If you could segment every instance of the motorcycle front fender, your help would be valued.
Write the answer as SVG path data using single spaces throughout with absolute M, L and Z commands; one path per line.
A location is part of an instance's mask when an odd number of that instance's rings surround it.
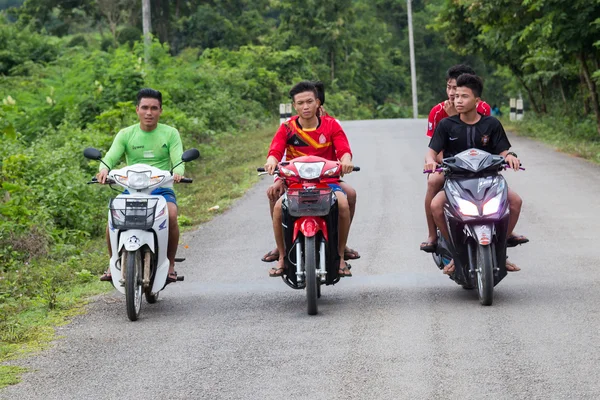
M 154 236 L 152 231 L 133 230 L 121 231 L 119 241 L 118 252 L 120 253 L 123 249 L 123 248 L 127 251 L 135 251 L 144 246 L 147 245 L 153 253 L 155 252 L 154 243 Z
M 469 233 L 469 235 L 473 237 L 476 243 L 485 246 L 492 244 L 492 239 L 495 233 L 495 229 L 494 224 L 484 224 L 478 225 L 474 224 L 474 225 L 467 224 L 465 227 Z
M 293 242 L 295 242 L 300 231 L 305 237 L 312 237 L 316 235 L 321 230 L 326 240 L 328 240 L 327 235 L 327 224 L 324 218 L 318 217 L 300 217 L 295 221 L 294 225 Z

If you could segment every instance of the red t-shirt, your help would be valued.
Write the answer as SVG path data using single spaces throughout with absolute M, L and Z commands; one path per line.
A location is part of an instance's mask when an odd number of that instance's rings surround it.
M 319 117 L 319 124 L 316 129 L 306 131 L 302 129 L 298 123 L 298 116 L 294 116 L 289 120 L 281 124 L 272 141 L 269 151 L 268 156 L 274 156 L 280 162 L 285 152 L 287 160 L 306 155 L 318 156 L 329 160 L 336 161 L 346 154 L 352 155 L 349 143 L 347 137 L 337 120 L 328 116 Z
M 428 120 L 428 125 L 426 135 L 431 138 L 433 135 L 437 126 L 442 119 L 449 117 L 444 108 L 445 101 L 438 104 L 431 109 Z M 477 105 L 477 112 L 482 115 L 486 116 L 490 116 L 491 112 L 491 107 L 485 101 L 480 101 Z

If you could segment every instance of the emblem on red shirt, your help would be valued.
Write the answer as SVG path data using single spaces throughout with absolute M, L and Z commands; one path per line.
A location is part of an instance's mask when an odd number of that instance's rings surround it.
M 489 141 L 489 135 L 484 135 L 481 140 L 482 146 L 487 146 L 487 145 Z
M 321 134 L 319 138 L 319 143 L 321 144 L 325 144 L 326 142 L 327 141 L 325 136 L 323 135 L 325 134 Z

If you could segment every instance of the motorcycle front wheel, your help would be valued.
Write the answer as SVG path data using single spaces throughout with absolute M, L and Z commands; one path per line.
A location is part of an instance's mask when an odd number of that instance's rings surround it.
M 128 318 L 132 321 L 136 321 L 139 316 L 141 308 L 143 287 L 142 276 L 142 267 L 141 250 L 135 251 L 128 251 L 126 259 L 125 288 L 126 305 Z
M 316 238 L 314 237 L 305 237 L 304 261 L 307 302 L 307 310 L 309 315 L 316 315 L 318 311 L 317 303 L 318 293 L 318 286 L 316 270 L 317 268 L 316 245 Z
M 492 248 L 488 244 L 487 246 L 479 245 L 477 249 L 477 287 L 479 299 L 481 304 L 487 306 L 492 305 L 493 301 L 494 281 Z

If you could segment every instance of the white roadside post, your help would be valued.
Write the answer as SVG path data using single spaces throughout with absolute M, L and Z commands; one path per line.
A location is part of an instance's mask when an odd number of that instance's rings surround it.
M 521 121 L 523 119 L 524 115 L 523 105 L 523 101 L 521 98 L 516 100 L 516 119 L 517 121 Z
M 281 124 L 285 122 L 286 118 L 286 104 L 282 103 L 281 102 L 279 106 L 280 124 Z
M 291 118 L 292 114 L 292 105 L 291 103 L 287 103 L 286 105 L 285 112 L 285 116 L 286 120 L 290 118 Z
M 510 98 L 510 119 L 511 121 L 515 121 L 516 119 L 516 99 L 514 98 Z

